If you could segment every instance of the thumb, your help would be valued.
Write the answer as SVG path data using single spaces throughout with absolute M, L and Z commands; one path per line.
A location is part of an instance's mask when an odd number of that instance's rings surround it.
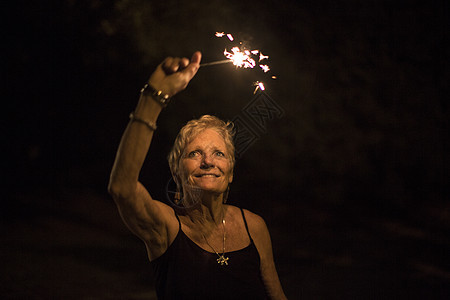
M 184 73 L 189 75 L 189 80 L 193 77 L 194 77 L 198 70 L 200 66 L 200 63 L 202 55 L 200 51 L 196 51 L 192 56 L 192 57 L 189 64 L 183 72 Z
M 197 51 L 192 55 L 190 63 L 199 64 L 200 64 L 201 59 L 202 57 L 202 53 L 199 51 Z

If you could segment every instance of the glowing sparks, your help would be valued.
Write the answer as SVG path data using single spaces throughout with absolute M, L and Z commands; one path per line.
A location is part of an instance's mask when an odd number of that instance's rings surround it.
M 268 65 L 259 65 L 264 72 L 267 73 L 270 69 Z
M 260 52 L 258 53 L 260 53 L 259 57 L 259 61 L 261 61 L 265 59 L 268 59 L 270 57 L 265 55 L 264 55 Z
M 262 91 L 266 90 L 265 89 L 265 87 L 263 83 L 259 81 L 255 81 L 257 82 L 254 82 L 255 89 L 253 93 L 256 94 L 257 90 L 260 89 Z
M 239 47 L 233 47 L 229 53 L 225 48 L 224 53 L 224 55 L 233 62 L 234 65 L 238 67 L 249 68 L 254 68 L 256 64 L 255 60 L 254 59 L 250 57 L 251 52 L 247 50 L 241 51 Z
M 234 41 L 234 37 L 230 33 L 226 34 L 223 32 L 216 32 L 215 35 L 216 37 L 220 38 L 225 36 L 225 34 L 230 41 Z
M 271 70 L 269 66 L 265 63 L 261 64 L 260 62 L 269 58 L 269 55 L 264 55 L 261 51 L 256 49 L 252 50 L 247 49 L 242 41 L 240 42 L 233 42 L 239 45 L 233 47 L 229 50 L 225 49 L 223 53 L 227 59 L 223 60 L 206 63 L 201 64 L 200 66 L 205 66 L 223 64 L 228 63 L 226 62 L 233 63 L 236 67 L 245 68 L 253 68 L 258 65 L 265 74 Z M 234 41 L 234 37 L 230 33 L 220 32 L 216 32 L 215 36 L 219 38 L 226 37 L 232 42 Z M 264 82 L 257 81 L 252 84 L 255 86 L 254 94 L 259 90 L 264 91 L 265 89 Z M 277 76 L 271 76 L 272 79 L 277 79 Z
M 259 62 L 265 59 L 269 59 L 269 56 L 263 54 L 258 50 L 249 50 L 244 47 L 242 42 L 239 41 L 240 47 L 233 47 L 230 52 L 225 48 L 224 53 L 225 57 L 230 60 L 235 66 L 245 68 L 253 68 L 257 65 L 256 60 L 251 56 L 259 56 L 258 61 Z M 221 38 L 227 36 L 230 41 L 234 41 L 234 37 L 229 33 L 225 34 L 224 32 L 216 32 L 215 35 L 216 37 Z M 270 70 L 269 66 L 266 64 L 262 65 L 262 64 L 258 66 L 260 66 L 262 70 L 266 73 Z M 205 65 L 209 65 L 212 63 L 204 64 Z

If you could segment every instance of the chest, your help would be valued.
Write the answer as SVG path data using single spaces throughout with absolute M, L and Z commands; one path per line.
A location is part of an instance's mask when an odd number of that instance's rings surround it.
M 239 222 L 239 220 L 225 220 L 225 223 L 211 228 L 205 228 L 201 226 L 189 226 L 182 223 L 181 228 L 185 235 L 193 242 L 206 251 L 213 253 L 217 252 L 219 253 L 235 251 L 242 249 L 248 246 L 251 242 L 250 237 L 244 224 L 244 222 Z
M 260 262 L 258 252 L 253 244 L 240 250 L 225 253 L 229 264 L 221 264 L 217 262 L 217 255 L 201 249 L 181 231 L 163 256 L 151 263 L 156 273 L 156 289 L 159 296 L 166 299 L 266 299 L 265 290 L 260 273 Z

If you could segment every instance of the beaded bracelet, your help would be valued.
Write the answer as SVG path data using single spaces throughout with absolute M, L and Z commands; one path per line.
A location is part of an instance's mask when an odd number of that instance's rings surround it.
M 150 130 L 155 131 L 157 129 L 157 125 L 153 122 L 144 120 L 139 118 L 140 117 L 136 117 L 134 113 L 132 111 L 129 116 L 129 117 L 131 121 L 136 121 L 145 124 Z
M 157 90 L 147 83 L 144 86 L 140 91 L 142 95 L 147 96 L 149 95 L 155 100 L 163 107 L 166 107 L 170 101 L 171 100 L 169 95 L 168 94 L 164 94 L 161 90 Z

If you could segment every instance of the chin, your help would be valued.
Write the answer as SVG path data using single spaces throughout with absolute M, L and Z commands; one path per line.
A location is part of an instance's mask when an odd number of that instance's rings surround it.
M 217 195 L 224 193 L 226 190 L 226 186 L 225 188 L 221 186 L 219 188 L 217 185 L 201 184 L 197 184 L 193 186 L 193 189 L 195 189 L 204 193 L 219 194 Z

